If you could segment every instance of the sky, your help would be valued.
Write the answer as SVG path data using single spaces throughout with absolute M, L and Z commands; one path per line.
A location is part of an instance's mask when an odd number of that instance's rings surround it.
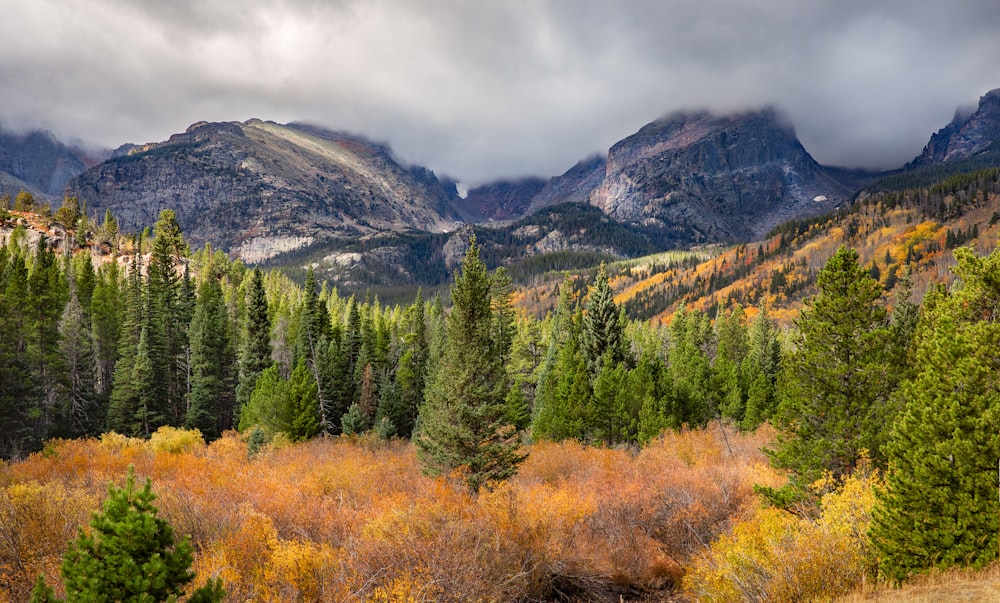
M 160 141 L 198 121 L 241 121 L 255 117 L 279 122 L 302 121 L 359 134 L 390 145 L 401 161 L 423 165 L 472 185 L 500 178 L 557 175 L 660 117 L 679 110 L 706 109 L 720 113 L 774 106 L 790 118 L 803 145 L 822 164 L 873 168 L 898 167 L 919 153 L 931 134 L 951 121 L 957 107 L 974 107 L 983 93 L 1000 85 L 1000 5 L 994 0 L 465 0 L 0 0 L 0 124 L 7 129 L 47 128 L 64 140 L 112 148 L 121 144 Z

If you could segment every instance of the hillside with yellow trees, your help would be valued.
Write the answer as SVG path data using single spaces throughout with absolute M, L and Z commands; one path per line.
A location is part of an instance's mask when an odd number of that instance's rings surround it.
M 751 309 L 762 304 L 770 306 L 773 319 L 788 325 L 802 306 L 803 299 L 814 292 L 815 276 L 838 247 L 845 245 L 857 250 L 862 263 L 890 293 L 908 273 L 914 299 L 920 301 L 931 283 L 950 283 L 953 277 L 949 269 L 954 264 L 951 249 L 971 244 L 978 253 L 989 253 L 996 245 L 1000 230 L 1000 170 L 988 169 L 957 175 L 928 186 L 861 193 L 852 203 L 829 215 L 782 224 L 761 241 L 725 247 L 707 247 L 684 252 L 671 252 L 608 265 L 616 302 L 623 306 L 632 318 L 666 321 L 680 305 L 711 313 L 721 304 L 739 303 Z M 555 304 L 554 293 L 562 275 L 551 275 L 546 279 L 540 278 L 519 292 L 519 304 L 527 310 L 541 315 Z M 591 272 L 570 275 L 581 290 L 592 277 Z

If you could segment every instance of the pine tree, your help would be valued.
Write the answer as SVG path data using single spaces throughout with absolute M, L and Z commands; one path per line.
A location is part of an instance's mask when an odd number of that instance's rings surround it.
M 259 374 L 272 364 L 271 325 L 268 313 L 268 304 L 261 270 L 256 267 L 253 271 L 247 296 L 247 307 L 242 350 L 239 363 L 239 382 L 236 393 L 236 405 L 237 411 L 233 423 L 239 423 L 239 412 L 249 400 Z
M 89 534 L 81 529 L 64 556 L 61 570 L 68 601 L 117 601 L 134 603 L 174 601 L 185 593 L 185 588 L 196 576 L 191 570 L 192 550 L 188 538 L 178 540 L 169 522 L 159 517 L 149 478 L 142 489 L 136 488 L 134 467 L 130 467 L 124 488 L 111 487 L 102 512 L 94 514 Z M 189 601 L 205 603 L 222 600 L 224 593 L 220 580 L 210 579 L 206 585 L 192 592 Z M 32 594 L 32 602 L 56 601 L 53 591 L 40 579 Z
M 67 285 L 54 255 L 44 235 L 38 241 L 33 264 L 28 276 L 28 295 L 27 304 L 30 309 L 27 353 L 31 367 L 43 391 L 43 396 L 34 407 L 40 418 L 37 435 L 43 439 L 59 435 L 68 435 L 68 419 L 63 406 L 56 404 L 65 388 L 63 358 L 60 350 L 58 326 L 64 307 L 69 298 Z
M 898 369 L 887 362 L 883 346 L 889 338 L 886 310 L 878 303 L 883 290 L 859 264 L 856 251 L 841 246 L 817 277 L 818 294 L 808 301 L 797 322 L 796 349 L 784 360 L 786 368 L 783 385 L 783 399 L 774 418 L 780 433 L 777 444 L 770 454 L 773 464 L 792 471 L 794 487 L 802 487 L 821 477 L 826 470 L 837 479 L 852 471 L 863 458 L 870 457 L 877 468 L 886 466 L 880 449 L 895 415 L 887 402 L 898 383 Z
M 190 400 L 185 419 L 187 427 L 199 429 L 208 440 L 216 439 L 225 429 L 232 427 L 234 395 L 232 374 L 233 356 L 228 332 L 229 318 L 221 286 L 210 265 L 205 277 L 199 286 L 197 300 L 190 330 L 191 358 L 191 383 Z
M 98 271 L 91 303 L 90 312 L 96 368 L 96 391 L 105 405 L 111 393 L 115 364 L 118 359 L 118 346 L 121 338 L 125 312 L 120 271 L 116 262 L 109 262 Z
M 287 414 L 289 418 L 287 425 L 286 433 L 291 441 L 305 441 L 321 433 L 323 429 L 318 400 L 317 388 L 314 378 L 307 367 L 305 359 L 300 359 L 292 373 L 288 383 L 289 391 L 289 408 Z
M 746 407 L 740 422 L 742 428 L 748 430 L 756 429 L 760 424 L 771 419 L 776 410 L 778 402 L 778 380 L 781 370 L 782 353 L 776 330 L 768 315 L 767 307 L 762 304 L 749 330 L 749 350 L 741 365 L 741 373 L 743 382 L 748 384 Z
M 32 429 L 29 411 L 39 396 L 40 389 L 27 357 L 28 325 L 28 272 L 23 255 L 15 252 L 7 260 L 6 253 L 13 245 L 2 248 L 3 269 L 0 273 L 0 329 L 3 335 L 0 339 L 0 457 L 6 458 L 35 449 L 41 442 Z
M 612 294 L 605 265 L 602 261 L 583 316 L 582 333 L 582 349 L 592 376 L 595 379 L 600 371 L 602 360 L 606 358 L 614 365 L 627 361 L 627 351 L 624 330 L 625 325 L 620 322 L 621 314 Z
M 66 387 L 64 391 L 65 401 L 62 405 L 69 420 L 69 436 L 74 437 L 96 435 L 104 424 L 104 417 L 99 405 L 95 386 L 96 368 L 92 345 L 92 336 L 81 305 L 74 291 L 62 315 L 59 327 Z
M 181 425 L 186 414 L 187 372 L 185 364 L 190 316 L 186 303 L 195 297 L 182 291 L 182 277 L 177 275 L 177 265 L 188 250 L 173 210 L 162 210 L 154 228 L 154 239 L 148 270 L 146 324 L 149 355 L 153 369 L 151 419 L 155 421 L 151 426 L 153 430 L 162 425 Z
M 249 400 L 241 412 L 239 426 L 240 432 L 246 432 L 256 427 L 260 427 L 269 438 L 278 432 L 286 432 L 289 428 L 290 423 L 289 410 L 289 393 L 288 382 L 281 376 L 279 365 L 275 363 L 261 372 L 257 379 Z
M 415 424 L 420 405 L 424 397 L 429 353 L 427 337 L 427 328 L 425 316 L 425 305 L 422 295 L 422 291 L 418 290 L 416 300 L 407 310 L 409 330 L 404 339 L 405 348 L 396 371 L 396 382 L 399 388 L 399 403 L 398 412 L 387 412 L 387 416 L 393 421 L 399 435 L 403 437 L 411 437 Z
M 509 353 L 509 325 L 502 309 L 509 306 L 509 281 L 488 274 L 473 238 L 451 289 L 453 307 L 448 317 L 447 343 L 433 375 L 420 413 L 418 434 L 415 440 L 421 461 L 428 472 L 435 473 L 458 471 L 472 493 L 492 482 L 504 480 L 513 475 L 526 456 L 519 452 L 519 431 L 507 422 L 505 396 L 510 386 L 504 363 Z
M 1000 527 L 1000 505 L 997 500 L 997 460 L 1000 456 L 1000 367 L 995 350 L 1000 331 L 995 309 L 1000 305 L 1000 252 L 980 259 L 967 247 L 954 251 L 958 264 L 953 270 L 961 283 L 951 295 L 938 288 L 928 294 L 917 333 L 916 362 L 919 373 L 902 385 L 899 394 L 905 405 L 885 447 L 888 463 L 885 490 L 879 492 L 870 536 L 879 554 L 881 570 L 899 582 L 916 572 L 959 565 L 981 567 L 998 558 L 998 531 Z

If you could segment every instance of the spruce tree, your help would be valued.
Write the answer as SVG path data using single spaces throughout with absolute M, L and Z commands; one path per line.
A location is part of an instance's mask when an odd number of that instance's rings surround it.
M 34 372 L 31 368 L 26 352 L 28 337 L 28 272 L 23 255 L 14 252 L 9 259 L 3 258 L 3 270 L 0 276 L 0 325 L 3 335 L 0 339 L 0 457 L 6 458 L 35 449 L 42 441 L 33 434 L 29 411 L 38 397 L 40 389 Z M 4 253 L 10 247 L 3 247 Z
M 883 289 L 859 264 L 857 251 L 841 246 L 817 277 L 818 294 L 808 301 L 797 322 L 796 348 L 785 360 L 783 395 L 775 419 L 779 432 L 777 444 L 769 454 L 773 463 L 792 472 L 793 487 L 800 488 L 821 477 L 825 471 L 838 478 L 852 471 L 863 458 L 870 457 L 877 468 L 885 465 L 881 448 L 894 417 L 888 397 L 897 388 L 899 370 L 888 361 L 883 350 L 889 334 L 885 308 L 879 302 Z
M 1000 251 L 981 259 L 968 248 L 956 249 L 958 285 L 951 295 L 938 288 L 928 294 L 916 335 L 916 375 L 902 385 L 898 396 L 905 405 L 884 449 L 888 460 L 885 489 L 879 492 L 871 532 L 883 573 L 900 582 L 916 572 L 959 565 L 981 567 L 997 558 L 1000 508 L 997 498 L 997 461 L 1000 457 L 1000 363 L 995 352 L 1000 330 L 995 310 L 1000 304 Z
M 453 306 L 447 321 L 447 341 L 442 357 L 433 374 L 420 412 L 418 434 L 415 440 L 421 462 L 429 473 L 459 473 L 472 493 L 492 482 L 504 480 L 513 475 L 525 457 L 519 450 L 519 433 L 515 426 L 508 424 L 505 399 L 509 384 L 505 361 L 509 353 L 510 335 L 509 314 L 495 309 L 509 307 L 509 283 L 502 274 L 490 276 L 473 239 L 460 267 L 451 290 Z
M 593 379 L 600 373 L 602 363 L 605 359 L 614 366 L 627 360 L 627 348 L 624 333 L 624 325 L 621 321 L 621 313 L 613 298 L 613 294 L 609 282 L 605 264 L 602 261 L 587 303 L 582 326 L 582 350 Z
M 252 273 L 247 298 L 247 307 L 243 341 L 244 345 L 240 355 L 239 368 L 239 382 L 236 393 L 236 415 L 233 423 L 239 423 L 239 411 L 248 403 L 260 373 L 272 364 L 271 325 L 268 313 L 268 305 L 261 269 L 255 268 Z
M 152 426 L 153 431 L 161 425 L 182 425 L 186 413 L 187 373 L 185 364 L 190 316 L 187 306 L 194 296 L 183 292 L 182 276 L 177 275 L 177 266 L 188 250 L 173 210 L 162 210 L 154 228 L 154 237 L 148 270 L 146 324 L 149 355 L 153 369 L 153 394 L 151 398 L 153 406 L 150 416 L 155 422 Z
M 748 385 L 745 410 L 740 420 L 740 427 L 749 430 L 756 429 L 760 424 L 771 419 L 776 410 L 778 401 L 778 379 L 781 371 L 782 353 L 776 330 L 769 317 L 766 305 L 761 304 L 757 315 L 754 319 L 749 330 L 749 350 L 741 365 L 742 381 Z
M 92 345 L 92 335 L 81 304 L 74 292 L 65 308 L 59 324 L 59 330 L 65 375 L 64 401 L 62 405 L 69 420 L 69 437 L 79 437 L 98 434 L 104 424 L 104 418 L 99 405 L 95 386 L 96 368 Z
M 191 384 L 190 399 L 185 420 L 187 427 L 199 429 L 208 440 L 216 439 L 225 429 L 231 428 L 234 394 L 232 374 L 233 358 L 228 329 L 229 318 L 221 286 L 210 265 L 208 273 L 199 285 L 196 305 L 190 329 L 191 359 Z
M 192 551 L 188 538 L 178 540 L 169 522 L 159 517 L 149 478 L 141 490 L 136 486 L 134 468 L 130 467 L 124 488 L 111 487 L 102 512 L 93 516 L 90 533 L 81 530 L 64 555 L 61 570 L 68 601 L 116 601 L 132 603 L 176 601 L 196 575 L 191 571 Z M 210 579 L 206 585 L 192 592 L 188 601 L 203 603 L 221 601 L 225 593 L 220 580 Z M 32 594 L 32 602 L 58 601 L 40 577 Z

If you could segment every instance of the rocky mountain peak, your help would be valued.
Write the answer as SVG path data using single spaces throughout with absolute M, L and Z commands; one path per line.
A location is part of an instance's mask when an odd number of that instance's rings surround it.
M 653 122 L 610 148 L 603 184 L 591 195 L 591 202 L 618 219 L 676 231 L 678 240 L 688 243 L 758 237 L 781 221 L 793 215 L 807 215 L 829 210 L 849 195 L 851 187 L 816 162 L 802 147 L 788 121 L 773 108 L 728 115 L 716 115 L 705 111 L 676 113 Z
M 163 142 L 120 148 L 111 159 L 69 182 L 69 191 L 87 202 L 92 211 L 113 210 L 124 230 L 137 230 L 155 222 L 160 209 L 173 208 L 186 235 L 196 246 L 208 242 L 253 263 L 315 243 L 354 238 L 384 231 L 441 231 L 453 228 L 458 218 L 449 204 L 449 194 L 431 171 L 404 167 L 396 162 L 387 147 L 356 136 L 302 124 L 280 124 L 258 120 L 243 122 L 198 122 Z
M 981 97 L 976 111 L 968 112 L 956 111 L 955 117 L 950 123 L 933 135 L 921 154 L 905 167 L 910 168 L 941 163 L 969 157 L 981 151 L 1000 138 L 1000 88 L 988 92 Z

